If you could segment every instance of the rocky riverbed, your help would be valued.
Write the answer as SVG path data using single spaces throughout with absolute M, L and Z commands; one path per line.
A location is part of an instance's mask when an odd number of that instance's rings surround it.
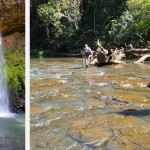
M 112 150 L 131 150 L 142 149 L 146 150 L 150 149 L 150 105 L 150 90 L 147 86 L 150 80 L 150 74 L 148 70 L 150 69 L 149 64 L 136 65 L 131 63 L 130 61 L 125 64 L 113 65 L 101 67 L 93 67 L 85 69 L 82 68 L 82 59 L 66 58 L 56 59 L 51 59 L 31 60 L 31 149 L 39 148 L 43 149 L 47 148 L 61 150 L 61 149 L 82 150 L 90 149 L 103 150 L 107 149 Z

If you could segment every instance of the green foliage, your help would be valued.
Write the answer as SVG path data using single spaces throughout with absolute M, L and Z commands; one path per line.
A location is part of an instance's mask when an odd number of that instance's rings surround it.
M 31 18 L 31 48 L 36 49 L 52 49 L 57 52 L 61 49 L 67 52 L 69 52 L 71 48 L 76 47 L 74 46 L 74 42 L 73 40 L 75 36 L 74 35 L 76 31 L 79 27 L 79 22 L 81 18 L 80 9 L 80 1 L 78 0 L 59 0 L 61 1 L 47 0 L 49 1 L 38 5 L 37 6 L 37 11 L 34 11 L 35 9 L 32 1 Z
M 144 38 L 150 39 L 148 38 L 150 38 L 148 33 L 150 33 L 150 1 L 148 0 L 129 0 L 128 3 L 129 9 L 133 16 L 133 18 L 135 25 L 135 31 Z
M 37 12 L 39 16 L 41 21 L 46 25 L 53 24 L 54 26 L 58 26 L 60 22 L 60 17 L 61 19 L 62 14 L 58 5 L 53 1 L 49 1 L 47 4 L 43 4 L 38 6 Z
M 133 18 L 130 12 L 128 10 L 126 11 L 121 15 L 119 19 L 115 20 L 111 20 L 111 25 L 112 23 L 110 30 L 108 32 L 113 45 L 121 45 L 124 44 L 122 43 L 126 41 L 127 42 L 131 42 L 132 38 L 133 35 L 134 37 L 135 35 L 133 33 L 133 27 L 134 25 Z M 132 35 L 131 37 L 131 32 L 132 34 Z
M 25 89 L 25 56 L 22 52 L 11 50 L 13 51 L 7 52 L 6 51 L 5 56 L 7 68 L 8 78 L 8 82 L 9 90 L 13 91 L 17 94 L 23 93 Z
M 112 24 L 111 29 L 109 32 L 111 39 L 115 45 L 123 45 L 123 43 L 128 42 L 126 43 L 130 42 L 136 47 L 144 47 L 145 45 L 145 41 L 149 39 L 150 38 L 148 33 L 150 33 L 150 14 L 149 16 L 150 8 L 150 1 L 140 0 L 128 0 L 128 10 L 124 11 L 122 15 L 116 20 L 112 20 Z
M 124 45 L 125 43 L 132 42 L 134 47 L 144 47 L 145 41 L 150 40 L 150 1 L 148 0 L 91 0 L 58 0 L 60 1 L 52 0 L 47 0 L 43 1 L 31 1 L 31 48 L 41 52 L 43 49 L 48 50 L 52 50 L 52 52 L 59 52 L 76 53 L 83 48 L 85 43 L 87 43 L 93 49 L 97 40 L 97 38 L 101 40 L 104 47 L 115 46 L 119 47 Z

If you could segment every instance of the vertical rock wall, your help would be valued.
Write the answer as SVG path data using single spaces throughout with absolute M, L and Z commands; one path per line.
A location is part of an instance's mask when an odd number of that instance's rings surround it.
M 0 3 L 0 31 L 3 37 L 3 40 L 4 50 L 8 50 L 13 49 L 24 51 L 25 45 L 25 4 L 24 0 L 1 0 Z

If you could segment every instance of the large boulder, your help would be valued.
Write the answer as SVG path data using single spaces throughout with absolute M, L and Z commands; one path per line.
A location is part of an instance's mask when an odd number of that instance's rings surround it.
M 0 1 L 0 32 L 3 37 L 3 40 L 4 50 L 15 49 L 24 50 L 25 45 L 24 47 L 25 28 L 25 4 L 24 0 L 9 0 L 5 1 L 4 0 Z

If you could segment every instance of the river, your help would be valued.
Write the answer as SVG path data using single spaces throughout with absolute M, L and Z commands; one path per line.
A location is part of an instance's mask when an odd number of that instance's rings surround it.
M 86 69 L 82 68 L 82 60 L 79 58 L 47 58 L 45 59 L 31 59 L 31 73 L 30 71 L 31 84 L 31 149 L 70 150 L 85 150 L 89 149 L 104 150 L 133 150 L 142 149 L 146 150 L 150 149 L 150 88 L 146 87 L 150 80 L 150 63 L 138 65 L 126 60 L 126 64 L 110 65 L 100 67 L 90 67 Z

